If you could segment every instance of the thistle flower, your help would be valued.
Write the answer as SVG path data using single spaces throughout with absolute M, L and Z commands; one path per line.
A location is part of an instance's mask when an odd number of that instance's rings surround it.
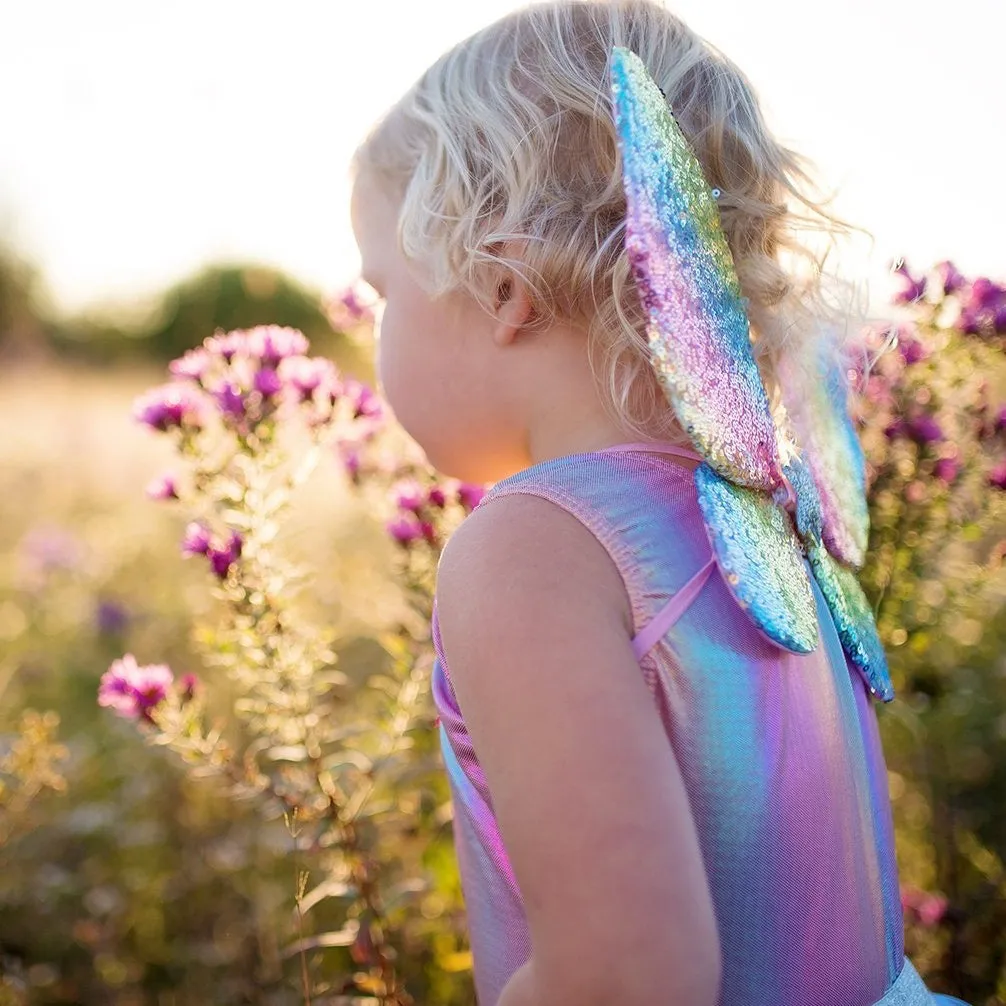
M 942 284 L 945 295 L 953 294 L 967 285 L 967 281 L 952 262 L 946 260 L 937 264 L 935 268 L 936 273 Z
M 396 484 L 392 489 L 398 509 L 417 513 L 421 509 L 426 501 L 425 494 L 417 481 L 413 479 L 407 479 Z
M 211 545 L 211 534 L 209 529 L 203 524 L 199 522 L 192 522 L 187 526 L 182 543 L 182 550 L 184 555 L 206 555 Z
M 945 457 L 937 460 L 934 465 L 933 471 L 934 477 L 948 484 L 954 483 L 959 473 L 960 465 L 956 457 Z
M 309 342 L 302 332 L 293 328 L 274 325 L 267 325 L 254 328 L 241 333 L 245 336 L 247 352 L 260 360 L 265 367 L 274 368 L 285 358 L 305 355 L 309 350 Z
M 240 535 L 236 531 L 232 531 L 227 544 L 219 548 L 210 546 L 207 550 L 206 554 L 210 562 L 212 570 L 219 579 L 225 579 L 231 567 L 242 554 L 243 541 Z
M 283 387 L 283 383 L 276 370 L 272 367 L 263 367 L 255 373 L 253 381 L 254 389 L 265 398 L 271 398 L 279 393 Z
M 907 425 L 907 435 L 920 444 L 928 444 L 940 441 L 944 436 L 943 430 L 934 417 L 923 412 L 909 421 Z
M 425 536 L 423 525 L 412 513 L 402 513 L 387 523 L 386 529 L 399 544 L 407 546 Z
M 908 304 L 913 303 L 923 298 L 926 292 L 927 282 L 925 277 L 916 277 L 912 275 L 905 261 L 901 260 L 893 270 L 902 277 L 903 281 L 902 289 L 896 292 L 893 298 L 894 303 L 901 304 Z
M 1002 490 L 1006 490 L 1006 458 L 992 468 L 988 474 L 988 483 L 995 488 Z
M 212 365 L 212 356 L 204 347 L 197 347 L 186 352 L 182 357 L 170 362 L 169 367 L 170 373 L 177 378 L 201 382 L 206 372 Z

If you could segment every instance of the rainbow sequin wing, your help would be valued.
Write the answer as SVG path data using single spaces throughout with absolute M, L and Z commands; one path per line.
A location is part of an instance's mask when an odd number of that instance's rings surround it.
M 704 462 L 695 471 L 698 500 L 714 552 L 724 580 L 740 605 L 766 637 L 783 648 L 796 653 L 811 653 L 818 644 L 817 612 L 801 549 L 788 513 L 767 494 L 735 485 L 722 478 Z
M 818 348 L 811 379 L 794 371 L 792 361 L 780 361 L 780 382 L 786 407 L 806 456 L 821 503 L 823 541 L 832 555 L 845 565 L 860 568 L 864 561 L 868 541 L 869 517 L 866 499 L 865 459 L 847 404 L 847 383 L 842 359 L 829 338 L 817 341 Z M 787 389 L 801 389 L 800 397 L 787 393 Z
M 625 246 L 648 321 L 648 333 L 655 369 L 683 427 L 716 472 L 737 485 L 770 491 L 778 484 L 778 441 L 767 398 L 751 349 L 748 318 L 729 247 L 719 221 L 718 208 L 698 162 L 641 60 L 627 49 L 613 49 L 611 75 L 615 120 L 620 142 L 627 207 Z
M 812 571 L 834 621 L 844 652 L 863 678 L 872 694 L 885 701 L 893 700 L 894 694 L 885 653 L 876 626 L 872 610 L 854 572 L 833 558 L 823 540 L 823 532 L 826 527 L 825 512 L 810 466 L 797 459 L 786 466 L 785 473 L 797 496 L 796 522 Z

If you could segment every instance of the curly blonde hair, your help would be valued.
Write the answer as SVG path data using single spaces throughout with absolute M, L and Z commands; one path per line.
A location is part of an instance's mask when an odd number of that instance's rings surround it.
M 514 11 L 456 45 L 434 63 L 373 129 L 353 157 L 352 173 L 368 173 L 400 204 L 398 238 L 402 254 L 420 266 L 427 289 L 434 297 L 462 289 L 488 309 L 508 268 L 527 280 L 538 326 L 564 321 L 586 330 L 591 364 L 609 410 L 634 434 L 684 440 L 651 365 L 645 319 L 624 248 L 626 205 L 609 82 L 610 53 L 615 45 L 635 51 L 665 95 L 711 186 L 718 187 L 721 219 L 748 307 L 755 354 L 786 443 L 788 438 L 779 377 L 780 363 L 791 376 L 826 335 L 843 341 L 856 317 L 856 290 L 823 269 L 837 236 L 852 229 L 808 194 L 814 186 L 807 161 L 778 142 L 767 128 L 751 83 L 733 63 L 655 0 L 550 0 Z

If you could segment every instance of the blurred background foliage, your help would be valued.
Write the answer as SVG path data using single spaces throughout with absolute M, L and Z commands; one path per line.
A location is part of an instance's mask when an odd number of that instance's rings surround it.
M 297 874 L 289 831 L 225 797 L 211 781 L 196 779 L 95 702 L 100 674 L 124 651 L 171 664 L 178 673 L 196 668 L 190 626 L 210 605 L 201 571 L 178 556 L 179 517 L 144 500 L 144 488 L 170 455 L 128 419 L 134 396 L 163 379 L 163 364 L 216 330 L 270 323 L 299 328 L 346 372 L 372 382 L 370 351 L 315 293 L 262 266 L 222 265 L 204 269 L 140 308 L 65 319 L 51 312 L 39 273 L 9 248 L 0 254 L 0 716 L 0 757 L 10 759 L 26 729 L 44 735 L 27 790 L 0 764 L 0 810 L 10 834 L 0 849 L 0 1003 L 186 1006 L 301 1003 L 296 961 L 282 959 L 279 949 L 297 935 L 292 909 Z M 998 411 L 1006 402 L 1003 344 L 994 311 L 972 323 L 973 287 L 951 289 L 917 278 L 894 323 L 866 334 L 873 348 L 888 347 L 871 368 L 860 368 L 859 423 L 869 463 L 873 527 L 864 586 L 876 605 L 898 693 L 895 703 L 877 707 L 888 760 L 906 915 L 906 947 L 932 986 L 979 1006 L 1006 1005 L 1006 600 L 1004 498 L 995 476 L 1006 446 Z M 315 483 L 298 507 L 288 541 L 320 573 L 311 600 L 338 630 L 340 669 L 362 679 L 388 658 L 376 641 L 395 617 L 394 546 L 378 522 L 334 474 Z M 454 1005 L 473 1001 L 449 819 L 439 817 L 416 836 L 436 890 L 421 905 L 434 949 L 403 967 L 418 1002 Z M 447 800 L 446 780 L 434 802 Z

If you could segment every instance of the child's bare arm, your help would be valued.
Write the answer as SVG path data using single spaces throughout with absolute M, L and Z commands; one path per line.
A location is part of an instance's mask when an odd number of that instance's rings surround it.
M 630 604 L 617 569 L 597 540 L 573 517 L 545 500 L 526 495 L 503 498 L 473 513 L 453 537 L 442 558 L 438 583 L 438 618 L 455 690 L 492 793 L 494 807 L 525 904 L 533 947 L 533 964 L 514 976 L 499 1006 L 683 1003 L 699 1006 L 716 1002 L 722 966 L 714 914 L 695 829 L 679 769 L 632 650 Z

